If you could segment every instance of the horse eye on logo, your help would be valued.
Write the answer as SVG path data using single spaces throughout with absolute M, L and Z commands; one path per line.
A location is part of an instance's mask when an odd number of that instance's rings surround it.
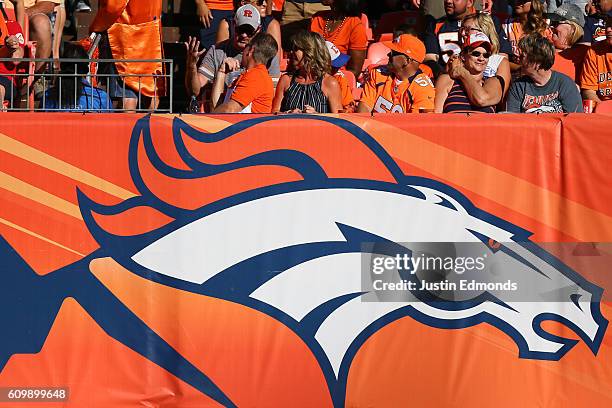
M 73 272 L 86 269 L 95 258 L 110 257 L 130 271 L 146 279 L 203 296 L 209 296 L 241 304 L 277 319 L 297 334 L 315 356 L 325 378 L 335 406 L 344 407 L 349 368 L 362 344 L 391 322 L 406 316 L 434 328 L 455 329 L 486 323 L 504 332 L 518 345 L 518 358 L 559 360 L 579 341 L 544 332 L 540 325 L 545 320 L 558 321 L 573 330 L 594 354 L 598 353 L 607 324 L 599 309 L 602 290 L 529 240 L 530 232 L 480 209 L 454 188 L 430 179 L 405 175 L 389 154 L 369 134 L 346 120 L 328 117 L 289 116 L 246 119 L 217 133 L 202 133 L 175 117 L 173 124 L 173 139 L 177 154 L 186 165 L 182 170 L 166 164 L 156 152 L 150 129 L 150 117 L 140 119 L 133 130 L 128 157 L 131 175 L 140 196 L 110 207 L 97 204 L 79 191 L 79 203 L 84 221 L 101 248 L 81 261 L 54 273 L 58 297 L 96 296 L 105 306 L 88 312 L 108 334 L 225 406 L 236 406 L 206 374 L 195 370 L 184 357 L 153 332 L 146 332 L 146 344 L 136 341 L 146 328 L 136 318 L 122 311 L 116 298 L 95 290 L 90 274 Z M 399 243 L 422 242 L 469 242 L 480 245 L 492 258 L 503 259 L 543 291 L 552 292 L 571 288 L 562 307 L 546 301 L 505 302 L 484 294 L 471 298 L 440 303 L 408 292 L 404 298 L 391 302 L 364 302 L 372 293 L 362 292 L 362 256 L 374 253 L 363 243 L 382 242 L 410 250 Z M 355 161 L 369 160 L 388 176 L 332 177 L 334 163 L 319 159 L 315 150 L 307 150 L 309 141 L 288 139 L 281 148 L 275 139 L 271 148 L 230 163 L 204 163 L 191 149 L 198 145 L 212 145 L 228 140 L 253 143 L 239 134 L 272 121 L 291 121 L 297 119 L 319 121 L 347 135 L 345 143 L 364 153 Z M 248 187 L 199 206 L 184 207 L 173 194 L 163 196 L 155 177 L 170 183 L 205 179 L 221 174 L 255 169 L 259 166 L 275 166 L 291 170 L 301 180 L 276 181 Z M 163 214 L 174 221 L 136 236 L 122 236 L 106 230 L 95 215 L 110 217 L 146 207 Z M 25 332 L 14 343 L 1 345 L 11 354 L 37 351 L 42 333 Z M 76 294 L 61 288 L 62 275 L 69 276 Z M 111 321 L 121 320 L 121 331 L 104 327 Z M 164 366 L 160 356 L 172 357 L 173 364 Z M 17 286 L 24 278 L 14 277 Z M 510 251 L 503 243 L 513 243 Z M 12 258 L 15 265 L 24 261 Z

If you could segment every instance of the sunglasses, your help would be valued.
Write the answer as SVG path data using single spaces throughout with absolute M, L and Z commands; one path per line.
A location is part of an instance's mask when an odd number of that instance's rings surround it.
M 392 51 L 387 54 L 387 55 L 390 61 L 393 57 L 398 56 L 403 56 L 407 58 L 408 62 L 413 62 L 411 61 L 419 62 L 412 58 L 402 53 L 396 52 L 397 51 Z
M 242 26 L 237 27 L 236 31 L 238 35 L 242 35 L 243 34 L 249 37 L 252 37 L 258 30 L 247 24 L 240 25 Z
M 488 58 L 492 55 L 490 53 L 486 52 L 483 53 L 479 51 L 472 51 L 471 50 L 470 55 L 477 58 L 481 56 L 481 54 L 484 58 Z

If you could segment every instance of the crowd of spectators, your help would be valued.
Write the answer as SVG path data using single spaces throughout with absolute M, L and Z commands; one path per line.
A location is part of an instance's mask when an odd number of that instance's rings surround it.
M 191 112 L 302 113 L 374 112 L 378 113 L 521 112 L 580 112 L 612 98 L 612 0 L 509 0 L 386 0 L 381 3 L 406 16 L 389 33 L 374 31 L 377 22 L 385 17 L 384 7 L 375 17 L 366 15 L 363 0 L 327 0 L 299 2 L 286 0 L 194 0 L 200 28 L 199 34 L 186 40 L 185 86 Z M 38 92 L 37 102 L 43 109 L 108 111 L 118 107 L 129 110 L 142 106 L 154 111 L 166 89 L 154 76 L 164 70 L 151 65 L 121 62 L 130 55 L 140 57 L 152 49 L 161 59 L 161 6 L 152 7 L 159 1 L 129 0 L 119 14 L 101 9 L 89 29 L 101 37 L 98 57 L 116 58 L 116 62 L 100 69 L 114 80 L 93 83 L 90 64 L 35 64 L 36 79 L 52 70 L 72 75 L 73 85 L 55 80 Z M 64 0 L 0 0 L 0 58 L 19 58 L 24 56 L 25 37 L 36 42 L 36 58 L 59 56 L 54 25 L 64 27 Z M 20 86 L 16 80 L 16 63 L 0 61 L 0 95 L 5 109 L 19 99 Z M 86 59 L 90 43 L 81 43 L 81 53 L 69 45 L 62 55 Z M 88 10 L 89 2 L 66 0 L 68 11 Z M 66 100 L 66 93 L 75 94 L 72 104 Z M 15 9 L 9 17 L 6 8 Z

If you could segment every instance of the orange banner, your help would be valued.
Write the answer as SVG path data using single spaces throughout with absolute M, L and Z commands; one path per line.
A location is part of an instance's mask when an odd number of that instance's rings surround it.
M 96 407 L 132 406 L 373 407 L 507 407 L 612 406 L 612 338 L 609 332 L 612 246 L 612 182 L 608 166 L 612 161 L 612 115 L 257 115 L 7 114 L 0 120 L 0 305 L 0 406 L 18 407 L 45 400 L 45 406 Z M 461 292 L 462 282 L 449 297 L 439 291 L 415 289 L 431 278 L 430 270 L 415 266 L 423 243 L 466 243 L 477 245 L 490 266 L 486 289 Z M 507 277 L 514 297 L 505 297 L 500 286 Z M 411 271 L 403 273 L 399 260 L 410 257 Z M 395 258 L 398 262 L 383 273 L 370 266 L 385 266 Z M 437 280 L 453 287 L 452 272 Z

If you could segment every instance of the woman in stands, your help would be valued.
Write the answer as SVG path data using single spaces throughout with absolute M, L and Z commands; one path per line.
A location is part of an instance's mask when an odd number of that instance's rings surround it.
M 337 46 L 341 53 L 347 54 L 351 57 L 346 66 L 347 70 L 351 70 L 357 79 L 361 72 L 368 45 L 366 30 L 361 19 L 362 12 L 360 4 L 360 0 L 322 0 L 321 3 L 331 8 L 331 10 L 319 12 L 314 15 L 311 22 L 311 31 L 316 32 L 322 35 L 324 39 L 331 42 Z
M 518 43 L 523 36 L 533 33 L 538 33 L 549 39 L 552 39 L 552 33 L 548 25 L 544 16 L 544 4 L 543 0 L 513 0 L 513 17 L 504 22 L 503 28 L 512 46 L 513 53 L 510 57 L 510 68 L 513 73 L 518 73 L 520 70 Z
M 475 32 L 465 39 L 462 50 L 459 56 L 452 56 L 449 60 L 447 67 L 447 74 L 441 74 L 436 83 L 435 108 L 435 113 L 470 112 L 495 113 L 495 106 L 501 102 L 505 85 L 503 77 L 497 76 L 485 79 L 484 75 L 492 50 L 492 44 L 488 37 L 480 32 Z
M 319 34 L 303 30 L 295 34 L 291 41 L 292 47 L 289 53 L 289 67 L 291 72 L 284 75 L 279 80 L 273 102 L 272 112 L 302 113 L 338 113 L 342 108 L 340 86 L 334 77 L 330 75 L 331 69 L 330 55 L 324 40 Z
M 505 84 L 503 94 L 505 95 L 510 85 L 511 77 L 509 60 L 507 54 L 499 53 L 500 47 L 500 41 L 493 21 L 490 15 L 478 12 L 464 17 L 461 23 L 460 35 L 460 39 L 462 43 L 472 34 L 478 32 L 482 32 L 490 39 L 491 45 L 491 54 L 489 58 L 488 63 L 483 75 L 484 79 L 497 76 L 502 77 Z
M 250 4 L 256 7 L 260 13 L 261 21 L 261 30 L 271 35 L 276 41 L 279 47 L 278 57 L 280 62 L 282 52 L 281 45 L 281 36 L 280 23 L 275 19 L 271 15 L 267 14 L 267 0 L 234 0 L 234 9 L 236 10 L 243 5 Z M 236 29 L 234 16 L 222 20 L 219 24 L 218 31 L 217 31 L 215 43 L 218 44 L 230 38 L 233 38 L 234 30 Z
M 88 60 L 88 55 L 81 46 L 69 43 L 65 43 L 62 58 L 67 59 L 82 59 L 84 62 L 61 62 L 61 74 L 68 74 L 69 75 L 57 77 L 54 84 L 45 94 L 44 109 L 48 110 L 109 112 L 112 111 L 112 103 L 108 95 L 105 91 L 91 86 L 86 77 L 89 71 Z

